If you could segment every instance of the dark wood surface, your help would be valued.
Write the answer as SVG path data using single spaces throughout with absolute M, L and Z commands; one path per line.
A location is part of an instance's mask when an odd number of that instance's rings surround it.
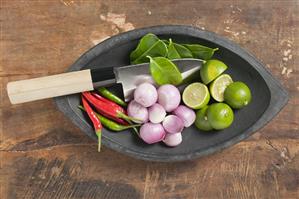
M 42 0 L 26 1 L 2 0 L 0 13 L 1 33 L 0 63 L 1 97 L 0 127 L 1 135 L 0 145 L 1 163 L 0 193 L 1 198 L 126 198 L 216 198 L 298 198 L 299 194 L 299 43 L 299 1 L 175 1 L 162 0 L 158 1 L 141 1 L 118 0 L 110 1 Z M 6 85 L 8 81 L 53 74 L 62 72 L 84 52 L 102 40 L 112 35 L 136 28 L 159 24 L 181 24 L 192 25 L 215 32 L 236 42 L 260 59 L 274 76 L 278 78 L 289 92 L 290 98 L 287 106 L 266 126 L 248 139 L 230 148 L 216 154 L 193 161 L 172 164 L 147 162 L 127 157 L 103 147 L 102 152 L 97 154 L 95 142 L 87 137 L 57 110 L 52 100 L 46 100 L 18 105 L 10 105 L 6 92 Z

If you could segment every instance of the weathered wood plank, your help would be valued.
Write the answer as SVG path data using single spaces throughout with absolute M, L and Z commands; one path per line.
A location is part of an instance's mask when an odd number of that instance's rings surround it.
M 105 148 L 100 154 L 95 151 L 96 144 L 76 146 L 69 146 L 53 147 L 46 150 L 36 150 L 25 152 L 13 150 L 9 152 L 1 152 L 5 161 L 1 172 L 4 182 L 4 192 L 10 198 L 21 198 L 25 197 L 32 198 L 67 198 L 71 197 L 78 198 L 114 198 L 118 196 L 122 198 L 239 198 L 297 198 L 299 182 L 299 174 L 298 170 L 299 156 L 298 140 L 279 140 L 269 143 L 262 141 L 257 141 L 241 143 L 229 149 L 225 150 L 225 154 L 219 153 L 199 160 L 173 164 L 161 163 L 151 163 L 129 158 Z

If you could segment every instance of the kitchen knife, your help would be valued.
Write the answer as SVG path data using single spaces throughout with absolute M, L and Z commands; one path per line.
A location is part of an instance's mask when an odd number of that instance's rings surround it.
M 126 101 L 129 100 L 133 91 L 140 83 L 147 82 L 154 83 L 149 70 L 149 63 L 143 63 L 145 64 L 132 65 L 120 67 L 111 67 L 82 70 L 55 75 L 12 82 L 7 83 L 7 90 L 9 98 L 12 104 L 16 104 L 54 97 L 61 96 L 94 90 L 95 88 L 112 85 L 116 83 L 120 83 L 122 84 L 124 96 Z M 191 59 L 178 59 L 173 61 L 180 71 L 184 79 L 190 76 L 200 69 L 203 61 L 198 59 Z

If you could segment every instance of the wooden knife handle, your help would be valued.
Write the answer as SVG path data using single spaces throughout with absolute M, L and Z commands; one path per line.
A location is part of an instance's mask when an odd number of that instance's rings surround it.
M 77 93 L 93 90 L 93 84 L 91 75 L 91 70 L 85 70 L 79 71 L 66 73 L 55 75 L 37 78 L 12 82 L 7 83 L 7 88 L 8 96 L 12 104 L 16 104 L 38 100 L 60 96 Z

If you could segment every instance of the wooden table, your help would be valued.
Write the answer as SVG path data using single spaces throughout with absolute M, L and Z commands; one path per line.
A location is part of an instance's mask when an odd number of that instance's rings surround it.
M 207 1 L 178 1 L 162 0 L 158 1 L 108 0 L 97 1 L 57 0 L 38 0 L 31 1 L 1 0 L 1 62 L 0 66 L 1 94 L 0 130 L 1 134 L 0 150 L 1 158 L 1 198 L 114 198 L 149 198 L 216 198 L 298 198 L 299 194 L 299 42 L 299 1 Z M 80 55 L 93 46 L 108 37 L 132 29 L 159 24 L 187 24 L 215 32 L 236 42 L 260 59 L 289 92 L 290 98 L 287 106 L 265 127 L 246 140 L 222 152 L 193 161 L 171 164 L 147 162 L 127 157 L 104 147 L 101 153 L 97 153 L 95 142 L 87 137 L 57 110 L 52 99 L 12 106 L 7 98 L 6 85 L 8 81 L 64 72 Z

